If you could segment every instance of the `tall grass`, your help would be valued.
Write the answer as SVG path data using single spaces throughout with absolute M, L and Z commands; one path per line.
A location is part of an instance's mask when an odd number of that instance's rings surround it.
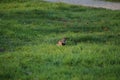
M 103 9 L 92 8 L 80 6 L 72 5 L 61 3 L 52 3 L 36 0 L 28 2 L 30 1 L 21 3 L 21 2 L 0 3 L 0 80 L 116 80 L 120 79 L 119 74 L 120 76 L 120 58 L 119 60 L 120 54 L 119 55 L 120 48 L 120 15 L 120 11 L 115 11 Z M 57 41 L 64 37 L 68 38 L 66 46 L 56 46 Z

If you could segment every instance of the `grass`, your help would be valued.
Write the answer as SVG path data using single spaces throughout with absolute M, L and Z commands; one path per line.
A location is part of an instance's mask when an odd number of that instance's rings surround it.
M 97 8 L 93 8 L 80 6 L 72 5 L 61 3 L 52 3 L 36 0 L 32 1 L 18 2 L 17 1 L 5 2 L 0 3 L 0 80 L 119 80 L 120 78 L 120 53 L 119 55 L 120 49 L 120 14 L 119 10 L 114 11 L 105 9 Z M 68 38 L 66 46 L 56 46 L 57 41 L 64 37 Z

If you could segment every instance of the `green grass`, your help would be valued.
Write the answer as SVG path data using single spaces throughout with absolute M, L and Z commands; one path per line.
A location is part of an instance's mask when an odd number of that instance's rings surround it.
M 120 78 L 120 50 L 120 12 L 119 10 L 114 11 L 110 10 L 93 8 L 72 5 L 61 3 L 50 3 L 37 0 L 21 2 L 17 1 L 5 2 L 0 3 L 0 80 L 119 80 Z M 64 37 L 68 38 L 66 46 L 56 46 L 57 41 Z

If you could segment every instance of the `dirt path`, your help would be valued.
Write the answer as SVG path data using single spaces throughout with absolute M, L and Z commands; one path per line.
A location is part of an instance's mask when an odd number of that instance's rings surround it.
M 120 10 L 120 3 L 118 2 L 119 3 L 115 2 L 109 2 L 97 0 L 46 0 L 44 1 L 57 2 L 63 2 L 73 4 L 87 6 L 93 7 L 97 7 L 100 8 L 98 7 L 109 9 L 116 10 Z

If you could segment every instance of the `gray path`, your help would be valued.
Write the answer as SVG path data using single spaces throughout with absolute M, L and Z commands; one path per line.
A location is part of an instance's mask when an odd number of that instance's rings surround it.
M 97 7 L 105 8 L 115 10 L 120 10 L 120 3 L 114 2 L 109 2 L 97 0 L 46 0 L 44 1 L 58 2 L 63 2 L 73 4 L 86 6 Z

